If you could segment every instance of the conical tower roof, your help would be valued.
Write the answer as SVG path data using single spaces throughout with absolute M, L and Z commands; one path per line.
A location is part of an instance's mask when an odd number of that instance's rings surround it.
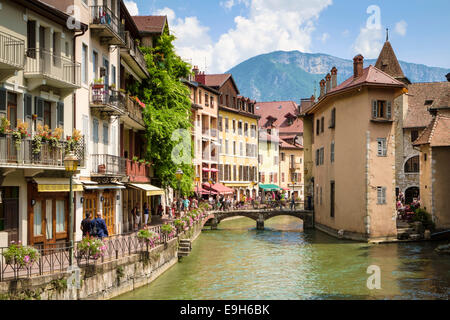
M 405 76 L 398 61 L 394 51 L 389 41 L 386 41 L 381 51 L 377 61 L 375 67 L 395 78 L 400 80 L 401 79 L 405 79 Z

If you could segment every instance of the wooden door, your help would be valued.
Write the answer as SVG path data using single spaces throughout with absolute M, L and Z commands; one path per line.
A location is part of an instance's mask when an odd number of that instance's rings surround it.
M 103 195 L 103 218 L 105 221 L 108 231 L 109 236 L 113 235 L 115 232 L 115 202 L 114 195 L 115 197 L 115 192 L 111 191 L 109 192 L 104 192 Z
M 85 193 L 84 195 L 83 210 L 83 219 L 87 217 L 86 216 L 89 212 L 91 215 L 91 219 L 94 219 L 98 210 L 97 211 L 98 205 L 98 193 L 96 192 L 93 192 L 89 193 Z
M 18 199 L 3 199 L 4 220 L 3 229 L 2 231 L 6 231 L 8 234 L 8 245 L 12 241 L 18 242 L 19 239 L 18 234 L 19 221 L 18 217 L 19 213 L 18 210 L 19 204 Z

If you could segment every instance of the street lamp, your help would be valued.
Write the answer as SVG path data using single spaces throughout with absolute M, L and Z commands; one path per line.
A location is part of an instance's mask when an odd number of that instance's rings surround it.
M 69 174 L 69 183 L 70 187 L 69 198 L 69 212 L 70 216 L 69 233 L 70 246 L 69 261 L 71 267 L 73 265 L 74 241 L 74 236 L 73 232 L 74 226 L 74 217 L 73 194 L 73 190 L 72 185 L 73 175 L 77 170 L 78 164 L 78 160 L 76 156 L 71 151 L 64 159 L 65 169 Z
M 181 211 L 181 204 L 180 200 L 181 192 L 181 180 L 184 174 L 182 170 L 180 169 L 178 169 L 175 174 L 178 181 L 179 192 L 177 204 L 177 208 L 180 213 Z
M 195 178 L 195 179 L 197 186 L 197 200 L 198 200 L 200 199 L 199 194 L 199 186 L 200 176 L 198 173 Z

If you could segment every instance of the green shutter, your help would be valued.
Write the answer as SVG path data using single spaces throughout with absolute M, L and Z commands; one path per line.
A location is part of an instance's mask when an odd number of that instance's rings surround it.
M 377 102 L 378 101 L 374 100 L 372 102 L 372 118 L 374 118 L 374 119 L 378 117 L 377 106 Z
M 31 118 L 32 116 L 32 95 L 28 94 L 25 94 L 24 97 L 24 108 L 25 118 Z
M 58 126 L 64 126 L 64 103 L 62 102 L 58 102 L 57 105 L 57 112 Z
M 0 88 L 0 112 L 6 112 L 6 108 L 7 100 L 6 102 L 7 97 L 7 93 L 6 89 L 2 88 Z
M 391 105 L 392 107 L 391 101 L 387 101 L 387 108 L 386 115 L 387 119 L 391 119 L 391 114 L 392 110 Z
M 39 97 L 35 97 L 35 114 L 37 114 L 37 118 L 40 120 L 43 120 L 43 112 L 44 114 L 43 107 L 44 101 L 43 99 Z

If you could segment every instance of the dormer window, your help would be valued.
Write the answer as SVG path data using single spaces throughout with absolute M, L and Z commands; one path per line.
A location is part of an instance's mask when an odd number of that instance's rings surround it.
M 375 120 L 391 120 L 392 112 L 392 105 L 391 101 L 379 100 L 373 100 L 372 103 L 372 119 Z

